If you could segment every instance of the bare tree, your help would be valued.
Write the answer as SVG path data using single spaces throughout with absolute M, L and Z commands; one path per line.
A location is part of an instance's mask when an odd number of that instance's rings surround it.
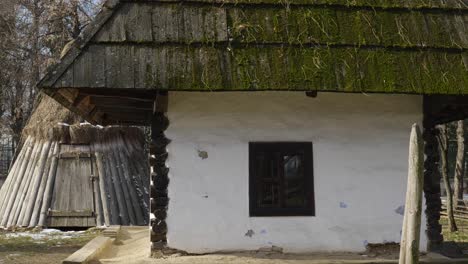
M 35 86 L 49 65 L 57 61 L 60 57 L 60 52 L 67 42 L 77 37 L 92 18 L 98 9 L 102 0 L 1 0 L 0 10 L 4 10 L 8 7 L 9 11 L 4 13 L 9 15 L 0 14 L 0 126 L 7 130 L 13 135 L 15 142 L 19 141 L 21 132 L 31 113 L 38 92 Z M 10 1 L 8 5 L 2 1 Z
M 454 199 L 455 209 L 457 205 L 458 207 L 459 201 L 463 201 L 463 197 L 464 183 L 463 183 L 465 164 L 465 147 L 464 136 L 465 132 L 464 128 L 465 124 L 463 119 L 457 122 L 457 128 L 456 132 L 457 136 L 457 150 L 455 170 L 454 181 Z
M 458 230 L 455 220 L 454 215 L 454 211 L 452 190 L 448 176 L 447 163 L 447 140 L 448 142 L 447 135 L 447 129 L 446 125 L 439 125 L 438 128 L 439 131 L 438 136 L 438 142 L 440 154 L 440 168 L 447 195 L 447 203 L 446 203 L 449 228 L 452 233 Z

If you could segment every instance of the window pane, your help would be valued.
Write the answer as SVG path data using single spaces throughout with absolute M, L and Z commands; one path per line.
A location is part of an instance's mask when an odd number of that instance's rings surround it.
M 259 187 L 259 191 L 258 196 L 257 203 L 259 207 L 278 207 L 280 204 L 280 197 L 279 199 L 280 191 L 278 171 L 278 163 L 277 161 L 280 156 L 279 153 L 275 154 L 259 152 L 256 157 L 257 179 L 257 183 Z
M 273 183 L 265 183 L 261 186 L 262 190 L 260 197 L 259 195 L 259 207 L 275 207 L 279 206 L 279 185 L 276 183 L 271 182 Z
M 285 207 L 304 207 L 306 204 L 305 190 L 304 167 L 304 163 L 303 165 L 304 158 L 302 154 L 297 154 L 295 155 L 289 155 L 283 156 L 284 166 L 284 182 L 285 186 L 284 190 L 285 198 Z

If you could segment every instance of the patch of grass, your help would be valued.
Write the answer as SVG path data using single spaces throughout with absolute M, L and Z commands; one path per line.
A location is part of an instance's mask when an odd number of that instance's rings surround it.
M 79 248 L 100 234 L 100 230 L 92 229 L 82 233 L 74 234 L 70 237 L 64 237 L 64 233 L 50 233 L 39 239 L 34 239 L 32 236 L 40 234 L 41 233 L 32 231 L 19 233 L 5 232 L 0 233 L 0 252 L 22 251 L 29 252 L 39 252 L 53 248 Z M 22 236 L 15 236 L 15 234 L 19 234 Z M 28 236 L 23 236 L 23 234 L 28 234 Z
M 452 241 L 460 243 L 468 243 L 468 220 L 456 219 L 456 223 L 459 230 L 460 231 L 454 232 L 450 232 L 449 228 L 448 227 L 448 221 L 447 217 L 441 217 L 440 222 L 443 228 L 442 231 L 443 236 L 445 241 Z

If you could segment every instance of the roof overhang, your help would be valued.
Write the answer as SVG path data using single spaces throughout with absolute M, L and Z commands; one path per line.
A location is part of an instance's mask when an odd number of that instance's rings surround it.
M 39 83 L 40 88 L 66 106 L 86 117 L 92 122 L 107 124 L 143 124 L 149 118 L 157 91 L 251 91 L 274 90 L 427 94 L 455 95 L 468 94 L 468 0 L 442 1 L 404 1 L 382 0 L 375 4 L 366 0 L 344 2 L 336 0 L 310 0 L 285 3 L 281 0 L 193 0 L 189 1 L 147 0 L 122 1 L 108 0 L 96 18 L 73 43 L 69 45 L 63 58 Z

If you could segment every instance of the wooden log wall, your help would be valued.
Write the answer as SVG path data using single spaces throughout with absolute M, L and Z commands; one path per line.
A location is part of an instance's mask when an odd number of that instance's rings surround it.
M 440 162 L 440 157 L 437 138 L 439 132 L 435 125 L 451 122 L 458 120 L 468 118 L 468 96 L 425 96 L 423 104 L 424 117 L 423 122 L 423 138 L 425 143 L 424 148 L 425 159 L 424 164 L 424 192 L 426 203 L 426 207 L 425 212 L 427 220 L 426 227 L 426 232 L 428 240 L 428 251 L 437 251 L 441 250 L 443 240 L 442 231 L 442 227 L 440 223 L 440 214 L 442 207 L 440 181 L 441 183 Z
M 155 106 L 155 112 L 151 124 L 150 164 L 151 168 L 151 208 L 152 216 L 151 223 L 152 229 L 151 234 L 152 250 L 164 250 L 167 243 L 167 226 L 166 221 L 169 199 L 168 194 L 169 174 L 169 169 L 166 165 L 166 161 L 168 156 L 167 145 L 171 142 L 165 135 L 165 131 L 169 125 L 169 120 L 166 115 L 167 109 L 167 93 L 159 93 L 156 99 Z
M 83 126 L 77 125 L 69 129 L 71 135 L 48 139 L 28 137 L 4 184 L 0 190 L 0 224 L 4 227 L 31 227 L 42 226 L 65 227 L 116 225 L 149 225 L 149 178 L 148 161 L 145 157 L 143 132 L 137 128 L 122 128 L 114 127 L 102 129 L 88 125 Z M 81 142 L 87 135 L 89 139 Z M 60 140 L 68 137 L 68 141 Z

